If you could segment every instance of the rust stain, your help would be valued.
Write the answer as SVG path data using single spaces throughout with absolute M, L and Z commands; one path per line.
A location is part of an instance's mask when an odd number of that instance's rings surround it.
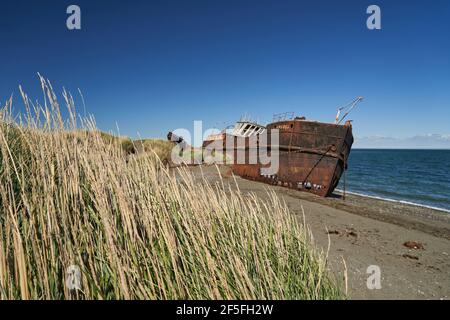
M 243 143 L 237 144 L 238 137 L 224 133 L 204 142 L 202 147 L 207 148 L 214 142 L 215 148 L 219 145 L 226 152 L 233 155 L 237 160 L 237 152 L 245 152 L 245 161 L 242 165 L 233 160 L 232 167 L 233 173 L 245 178 L 308 192 L 325 197 L 330 195 L 338 184 L 340 178 L 346 168 L 346 164 L 353 142 L 352 127 L 349 121 L 342 125 L 312 121 L 308 121 L 303 117 L 298 117 L 293 119 L 274 122 L 267 125 L 267 142 L 265 146 L 259 141 L 260 134 L 253 139 L 246 137 Z M 258 161 L 251 163 L 249 154 L 252 149 L 267 148 L 270 157 L 273 147 L 270 142 L 272 129 L 277 129 L 279 133 L 279 169 L 276 174 L 268 176 L 262 175 L 262 169 L 269 166 Z M 227 139 L 234 139 L 234 150 L 226 150 Z

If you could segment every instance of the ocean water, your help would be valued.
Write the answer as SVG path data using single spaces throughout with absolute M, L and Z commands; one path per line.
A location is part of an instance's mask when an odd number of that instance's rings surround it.
M 402 150 L 380 149 L 352 149 L 349 159 L 349 167 L 346 178 L 346 190 L 354 193 L 391 200 L 412 203 L 442 209 L 450 213 L 450 150 Z M 344 180 L 342 176 L 337 189 L 343 190 Z

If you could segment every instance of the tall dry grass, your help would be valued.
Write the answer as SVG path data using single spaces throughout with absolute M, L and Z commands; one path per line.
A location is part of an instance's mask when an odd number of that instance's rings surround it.
M 79 120 L 75 114 L 73 99 L 65 92 L 64 99 L 69 111 L 68 121 L 62 118 L 56 97 L 49 83 L 41 79 L 46 98 L 45 106 L 35 105 L 23 94 L 27 113 L 24 119 L 12 118 L 10 110 L 13 101 L 7 102 L 0 115 L 0 299 L 303 299 L 329 299 L 342 297 L 340 291 L 327 275 L 324 258 L 311 249 L 306 232 L 289 213 L 286 207 L 271 193 L 265 201 L 224 188 L 197 181 L 186 170 L 169 171 L 155 156 L 127 155 L 118 139 L 105 140 L 97 129 L 92 118 Z M 67 270 L 73 264 L 81 269 L 81 290 L 69 290 L 65 283 Z

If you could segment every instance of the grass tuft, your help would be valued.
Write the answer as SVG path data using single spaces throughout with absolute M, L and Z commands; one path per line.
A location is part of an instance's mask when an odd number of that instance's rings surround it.
M 40 78 L 47 98 L 47 106 L 35 106 L 23 95 L 27 111 L 26 119 L 20 122 L 11 117 L 11 99 L 0 112 L 0 299 L 333 299 L 342 297 L 341 291 L 327 274 L 324 257 L 312 249 L 307 232 L 288 211 L 285 205 L 271 192 L 264 201 L 220 186 L 196 181 L 189 172 L 181 168 L 170 170 L 161 161 L 170 150 L 167 143 L 152 141 L 132 143 L 125 139 L 109 139 L 97 129 L 92 118 L 78 120 L 71 97 L 64 92 L 64 99 L 69 111 L 69 120 L 63 120 L 56 96 L 48 82 Z M 67 270 L 72 265 L 79 266 L 81 273 L 81 289 L 70 291 L 66 285 Z M 156 154 L 132 152 L 139 143 Z

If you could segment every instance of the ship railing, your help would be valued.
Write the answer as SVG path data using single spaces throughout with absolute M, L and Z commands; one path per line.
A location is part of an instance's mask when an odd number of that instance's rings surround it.
M 273 117 L 273 122 L 277 122 L 289 120 L 294 119 L 295 113 L 293 112 L 285 112 L 283 113 L 274 114 Z

